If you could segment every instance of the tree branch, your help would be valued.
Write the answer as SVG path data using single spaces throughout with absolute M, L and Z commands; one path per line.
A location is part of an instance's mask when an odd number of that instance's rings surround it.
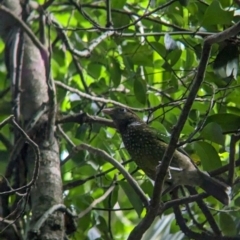
M 128 240 L 139 240 L 152 223 L 155 218 L 157 212 L 164 210 L 160 208 L 160 197 L 162 192 L 164 179 L 171 161 L 173 154 L 177 147 L 177 143 L 181 132 L 187 119 L 187 118 L 202 82 L 203 82 L 206 69 L 211 49 L 211 44 L 225 40 L 225 39 L 237 34 L 240 30 L 240 22 L 232 27 L 220 33 L 211 36 L 205 39 L 203 46 L 202 54 L 196 76 L 192 85 L 187 99 L 177 123 L 173 130 L 172 135 L 168 147 L 165 152 L 163 157 L 159 171 L 157 174 L 154 187 L 153 194 L 149 210 L 145 216 L 142 220 L 133 230 L 129 236 Z M 175 211 L 177 211 L 179 207 L 175 207 Z
M 114 190 L 115 185 L 112 185 L 102 196 L 96 199 L 84 210 L 78 215 L 78 218 L 82 218 L 84 216 L 90 211 L 91 211 L 93 207 L 94 207 L 99 203 L 106 199 L 109 194 Z
M 149 202 L 141 188 L 140 188 L 138 184 L 132 177 L 124 168 L 121 164 L 104 151 L 93 147 L 89 145 L 85 144 L 81 144 L 75 147 L 76 152 L 77 151 L 86 150 L 92 154 L 100 156 L 105 159 L 120 171 L 121 173 L 126 179 L 130 185 L 134 190 L 141 200 L 146 208 L 149 206 Z
M 89 123 L 96 123 L 100 124 L 104 126 L 111 127 L 115 128 L 115 125 L 114 125 L 112 120 L 110 120 L 96 116 L 92 116 L 84 112 L 80 113 L 65 116 L 59 117 L 57 118 L 56 123 L 57 124 L 67 123 L 71 122 L 80 124 Z
M 7 14 L 13 18 L 16 22 L 24 31 L 29 37 L 36 46 L 40 51 L 44 60 L 44 63 L 47 60 L 48 56 L 48 52 L 44 45 L 42 45 L 42 44 L 35 35 L 29 27 L 17 16 L 9 10 L 9 9 L 2 5 L 0 5 L 0 12 Z

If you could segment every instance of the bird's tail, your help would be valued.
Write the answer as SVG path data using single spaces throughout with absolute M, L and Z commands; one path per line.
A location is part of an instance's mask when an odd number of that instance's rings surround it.
M 211 195 L 219 201 L 225 205 L 228 205 L 230 201 L 231 189 L 232 188 L 220 181 L 211 177 L 205 173 L 203 172 L 201 172 L 202 178 L 202 182 L 200 186 L 204 191 Z

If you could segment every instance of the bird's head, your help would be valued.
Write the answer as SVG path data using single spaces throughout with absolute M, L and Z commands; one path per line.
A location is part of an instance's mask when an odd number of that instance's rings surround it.
M 120 131 L 124 129 L 130 125 L 134 125 L 144 124 L 144 123 L 135 113 L 130 110 L 126 108 L 120 107 L 116 107 L 114 108 L 107 108 L 103 109 L 103 112 L 111 117 L 118 130 L 120 130 Z

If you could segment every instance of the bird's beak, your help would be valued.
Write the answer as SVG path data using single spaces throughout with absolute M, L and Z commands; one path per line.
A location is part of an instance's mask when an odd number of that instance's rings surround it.
M 106 108 L 102 110 L 103 113 L 108 115 L 112 115 L 113 113 L 113 108 Z

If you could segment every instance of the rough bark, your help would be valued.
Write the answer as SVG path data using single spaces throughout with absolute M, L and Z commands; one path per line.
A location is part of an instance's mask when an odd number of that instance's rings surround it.
M 32 229 L 35 225 L 38 219 L 50 208 L 56 204 L 62 203 L 62 184 L 60 168 L 59 151 L 57 140 L 53 135 L 53 139 L 47 139 L 46 132 L 48 125 L 48 112 L 41 117 L 39 122 L 31 132 L 31 136 L 38 145 L 40 150 L 41 156 L 40 167 L 38 177 L 36 183 L 31 189 L 30 193 L 32 217 L 30 225 L 30 229 L 28 229 L 28 239 L 64 239 L 63 213 L 58 212 L 53 213 L 45 222 L 38 233 L 32 232 Z M 19 36 L 19 25 L 6 13 L 0 10 L 0 37 L 4 40 L 6 47 L 6 62 L 12 89 L 14 107 L 17 103 L 20 115 L 19 123 L 22 123 L 22 128 L 24 128 L 24 123 L 28 122 L 43 104 L 48 104 L 49 99 L 45 65 L 42 55 L 39 50 L 33 43 L 31 39 L 24 33 L 23 53 L 20 86 L 19 92 L 16 92 L 16 87 L 14 81 L 14 77 L 16 70 L 14 62 L 16 62 L 16 55 L 14 51 L 14 45 Z M 16 15 L 21 18 L 22 11 L 22 7 L 19 0 L 5 0 L 4 5 Z M 35 162 L 35 158 L 31 149 L 29 148 L 25 157 L 27 163 L 28 177 L 28 181 L 31 179 Z M 15 100 L 17 95 L 19 96 L 18 101 Z

